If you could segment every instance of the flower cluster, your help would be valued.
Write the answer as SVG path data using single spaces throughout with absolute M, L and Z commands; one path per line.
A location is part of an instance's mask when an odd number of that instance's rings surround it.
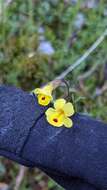
M 74 113 L 74 108 L 72 103 L 68 102 L 66 102 L 66 100 L 62 98 L 60 98 L 53 102 L 54 108 L 51 107 L 46 110 L 45 115 L 46 113 L 46 118 L 49 123 L 54 126 L 57 127 L 66 126 L 64 127 L 71 128 L 73 125 L 73 123 L 71 118 L 68 117 L 71 117 Z M 53 98 L 52 93 L 54 89 L 54 85 L 53 87 L 52 83 L 47 84 L 49 85 L 42 87 L 44 88 L 36 88 L 33 92 L 37 95 L 38 101 L 39 104 L 43 106 L 47 106 L 49 103 L 53 101 Z

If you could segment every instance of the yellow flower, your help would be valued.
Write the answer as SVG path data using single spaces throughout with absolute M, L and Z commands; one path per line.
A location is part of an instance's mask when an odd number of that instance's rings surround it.
M 58 127 L 62 127 L 60 126 L 65 125 L 65 127 L 69 128 L 72 127 L 73 123 L 71 119 L 69 117 L 73 115 L 74 113 L 74 109 L 72 103 L 68 102 L 67 104 L 66 101 L 63 99 L 57 99 L 54 103 L 54 108 L 49 108 L 46 112 L 46 117 L 48 122 L 52 125 Z
M 42 87 L 44 88 L 36 88 L 33 92 L 37 95 L 38 101 L 39 104 L 43 106 L 47 106 L 52 100 L 53 99 L 52 96 L 53 87 L 52 84 L 47 84 L 49 85 Z

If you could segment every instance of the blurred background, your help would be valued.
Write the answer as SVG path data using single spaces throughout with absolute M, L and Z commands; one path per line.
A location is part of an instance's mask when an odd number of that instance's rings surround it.
M 30 0 L 0 0 L 0 84 L 7 84 L 19 87 L 26 91 L 30 91 L 39 86 L 52 80 L 66 69 L 69 65 L 74 64 L 77 59 L 87 51 L 87 50 L 105 30 L 107 26 L 107 0 Z M 69 83 L 70 99 L 72 98 L 75 104 L 75 109 L 80 112 L 84 112 L 102 120 L 107 122 L 107 37 L 88 58 L 88 59 L 81 63 L 80 66 L 67 76 L 66 79 Z M 37 169 L 27 169 L 18 165 L 13 162 L 3 158 L 0 158 L 0 190 L 56 190 L 63 190 L 43 173 Z M 57 92 L 59 96 L 66 90 L 62 88 Z

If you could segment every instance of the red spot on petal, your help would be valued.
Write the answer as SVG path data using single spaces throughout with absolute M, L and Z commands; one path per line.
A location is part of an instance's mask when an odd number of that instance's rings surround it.
M 53 119 L 54 122 L 58 122 L 58 119 L 56 118 Z
M 42 100 L 45 100 L 45 97 L 42 97 Z

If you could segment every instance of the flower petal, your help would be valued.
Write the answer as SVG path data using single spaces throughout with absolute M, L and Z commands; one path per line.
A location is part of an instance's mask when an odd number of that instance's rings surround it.
M 38 103 L 43 106 L 47 106 L 51 101 L 51 97 L 49 96 L 47 96 L 43 94 L 38 94 Z
M 49 116 L 54 113 L 55 113 L 55 109 L 51 108 L 48 108 L 45 113 L 47 115 L 45 116 Z
M 66 116 L 72 116 L 74 113 L 74 108 L 72 103 L 69 102 L 65 104 L 63 108 L 64 112 Z
M 44 92 L 45 91 L 53 93 L 52 92 L 53 88 L 52 84 L 49 84 L 43 87 Z
M 52 99 L 52 94 L 53 86 L 50 84 L 47 85 L 41 88 L 36 88 L 33 92 L 36 94 L 43 94 L 51 97 Z
M 66 100 L 64 99 L 58 99 L 54 102 L 54 106 L 56 110 L 59 110 L 63 108 L 66 102 Z
M 63 118 L 64 117 L 60 116 L 59 115 L 56 111 L 55 113 L 47 116 L 47 121 L 52 125 L 56 127 L 61 127 L 63 124 Z
M 41 88 L 36 88 L 33 92 L 36 94 L 41 94 Z
M 71 119 L 67 117 L 64 117 L 63 121 L 63 125 L 64 123 L 65 127 L 70 128 L 73 126 L 73 123 Z

